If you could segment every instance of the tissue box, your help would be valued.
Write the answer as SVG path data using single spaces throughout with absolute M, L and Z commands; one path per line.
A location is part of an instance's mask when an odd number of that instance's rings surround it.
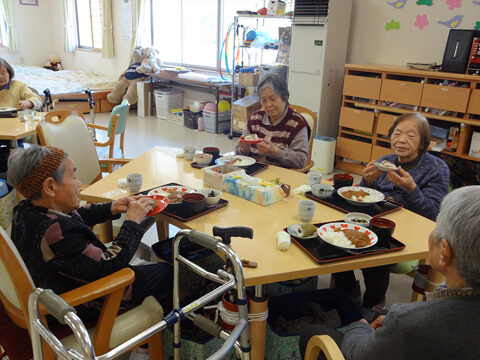
M 267 183 L 260 179 L 251 177 L 242 172 L 242 175 L 224 178 L 223 189 L 228 192 L 245 199 L 259 204 L 263 206 L 266 206 L 275 202 L 279 201 L 287 195 L 285 194 L 279 185 L 267 185 Z
M 238 175 L 241 173 L 242 169 L 238 167 L 228 164 L 218 165 L 207 167 L 203 170 L 203 182 L 204 184 L 219 190 L 223 190 L 224 179 L 228 177 Z

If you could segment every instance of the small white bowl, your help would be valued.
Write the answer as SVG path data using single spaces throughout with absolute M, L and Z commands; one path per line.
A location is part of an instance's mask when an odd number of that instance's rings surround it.
M 202 194 L 205 196 L 206 203 L 206 206 L 211 206 L 216 205 L 219 201 L 223 193 L 220 190 L 208 188 L 209 189 L 201 189 L 196 192 Z M 212 195 L 212 192 L 214 196 L 210 196 Z
M 326 184 L 312 184 L 311 187 L 312 194 L 316 197 L 323 199 L 330 197 L 333 193 L 334 191 L 334 187 L 330 185 Z
M 356 212 L 352 212 L 346 214 L 344 219 L 346 223 L 355 225 L 359 225 L 367 228 L 370 226 L 369 221 L 373 218 L 369 215 L 364 213 Z
M 211 154 L 203 153 L 199 153 L 201 154 L 195 154 L 194 158 L 195 162 L 199 165 L 206 165 L 210 164 L 213 157 Z

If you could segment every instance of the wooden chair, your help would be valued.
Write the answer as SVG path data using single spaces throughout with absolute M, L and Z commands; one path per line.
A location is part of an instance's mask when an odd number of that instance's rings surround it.
M 108 127 L 92 124 L 86 124 L 91 128 L 98 130 L 107 131 L 108 140 L 104 142 L 94 141 L 94 143 L 97 148 L 97 152 L 99 159 L 110 158 L 124 158 L 124 138 L 127 118 L 130 105 L 126 98 L 122 103 L 114 107 L 111 113 L 110 119 Z M 113 172 L 113 164 L 101 164 L 101 168 L 103 172 Z M 120 147 L 114 147 L 116 135 L 120 135 Z
M 123 314 L 117 315 L 125 287 L 133 282 L 135 277 L 134 272 L 127 267 L 115 273 L 60 295 L 68 303 L 72 306 L 80 305 L 101 297 L 106 297 L 96 326 L 88 330 L 93 343 L 96 355 L 102 355 L 161 321 L 163 317 L 163 309 L 153 296 L 147 297 L 142 304 Z M 28 308 L 28 298 L 30 294 L 36 287 L 15 245 L 5 231 L 0 227 L 0 298 L 10 318 L 17 326 L 26 329 L 30 332 L 30 322 Z M 150 355 L 152 359 L 163 359 L 162 334 L 158 332 L 143 342 L 149 344 Z M 74 335 L 70 335 L 61 339 L 62 344 L 70 348 L 80 349 Z M 54 359 L 53 351 L 44 341 L 43 348 L 45 359 Z M 46 324 L 45 320 L 46 310 L 42 311 L 42 321 Z
M 102 177 L 101 165 L 123 164 L 128 163 L 128 159 L 113 159 L 109 158 L 99 160 L 97 154 L 94 143 L 88 128 L 91 124 L 85 123 L 82 115 L 75 111 L 71 110 L 58 110 L 46 114 L 43 121 L 38 124 L 36 128 L 40 143 L 43 146 L 49 145 L 58 147 L 63 149 L 74 162 L 77 168 L 76 175 L 83 185 L 85 187 L 101 179 Z M 103 243 L 113 241 L 113 233 L 111 220 L 100 225 L 100 237 Z M 115 133 L 118 119 L 118 115 L 116 115 L 112 124 L 112 133 Z
M 321 352 L 325 355 L 328 360 L 343 360 L 344 357 L 334 340 L 330 336 L 326 335 L 316 335 L 311 337 L 308 343 L 304 359 L 307 360 L 317 360 Z
M 307 121 L 311 131 L 309 141 L 309 149 L 308 158 L 306 163 L 304 167 L 300 169 L 291 169 L 300 172 L 307 172 L 314 166 L 314 162 L 311 159 L 313 143 L 314 136 L 316 131 L 317 119 L 317 115 L 312 111 L 304 107 L 296 105 L 290 105 L 288 106 L 298 113 L 302 115 Z

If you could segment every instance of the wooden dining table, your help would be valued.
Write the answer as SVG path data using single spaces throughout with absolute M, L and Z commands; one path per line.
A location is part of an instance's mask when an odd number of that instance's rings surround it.
M 0 118 L 0 140 L 11 140 L 12 144 L 12 148 L 16 146 L 16 140 L 17 140 L 36 134 L 36 127 L 38 123 L 38 119 L 46 113 L 42 113 L 38 112 L 35 116 L 35 120 L 33 124 L 22 121 L 17 117 L 6 118 Z
M 244 268 L 245 286 L 254 286 L 255 292 L 249 311 L 254 313 L 266 311 L 268 303 L 263 297 L 263 285 L 271 283 L 350 270 L 359 269 L 419 259 L 424 262 L 428 254 L 428 234 L 436 227 L 434 222 L 408 210 L 402 209 L 382 216 L 396 222 L 394 237 L 406 246 L 403 250 L 389 252 L 324 264 L 317 263 L 300 247 L 292 243 L 286 252 L 277 248 L 277 233 L 292 224 L 301 222 L 297 212 L 297 204 L 299 200 L 306 199 L 304 195 L 291 194 L 282 200 L 267 206 L 263 206 L 223 191 L 222 198 L 229 202 L 227 206 L 187 222 L 181 221 L 162 213 L 156 215 L 158 219 L 157 226 L 159 234 L 162 238 L 167 235 L 168 224 L 172 224 L 182 229 L 194 229 L 211 235 L 213 226 L 229 227 L 234 226 L 245 226 L 253 229 L 253 239 L 233 238 L 231 246 L 241 259 L 247 259 L 258 263 L 257 268 Z M 192 168 L 190 162 L 176 155 L 182 153 L 181 149 L 162 147 L 158 146 L 145 153 L 81 192 L 80 198 L 89 202 L 105 202 L 125 196 L 128 192 L 117 187 L 117 179 L 125 178 L 128 173 L 138 172 L 144 176 L 141 191 L 155 188 L 168 183 L 175 182 L 196 189 L 209 188 L 203 184 L 203 173 L 201 169 Z M 290 185 L 292 190 L 306 183 L 307 174 L 271 165 L 254 176 L 267 181 L 277 178 Z M 264 359 L 266 321 L 251 323 L 252 359 Z M 343 220 L 345 213 L 317 202 L 312 223 L 330 222 Z

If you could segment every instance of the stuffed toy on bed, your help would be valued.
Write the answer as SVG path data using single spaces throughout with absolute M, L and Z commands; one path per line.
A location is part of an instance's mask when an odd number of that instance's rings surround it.
M 126 71 L 121 74 L 118 81 L 114 86 L 110 94 L 107 95 L 107 100 L 113 104 L 118 104 L 124 99 L 128 100 L 130 104 L 134 104 L 138 101 L 137 92 L 137 82 L 144 80 L 149 76 L 147 75 L 136 71 L 143 61 L 147 56 L 145 47 L 137 46 L 134 51 L 133 58 L 134 62 L 130 65 Z
M 135 70 L 139 73 L 159 73 L 161 64 L 162 64 L 160 58 L 158 57 L 159 51 L 155 48 L 151 47 L 147 47 L 146 49 L 146 53 L 147 57 L 142 61 L 141 66 L 140 66 Z

